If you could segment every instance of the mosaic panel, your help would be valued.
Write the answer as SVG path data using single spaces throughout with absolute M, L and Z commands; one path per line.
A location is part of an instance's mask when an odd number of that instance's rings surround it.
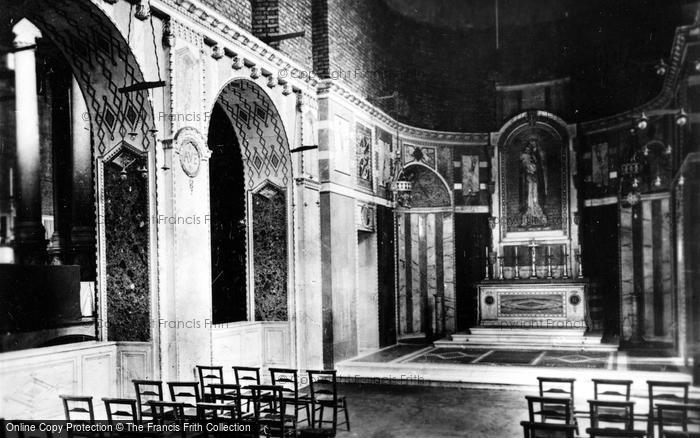
M 253 195 L 253 240 L 254 262 L 255 304 L 255 319 L 261 321 L 287 321 L 287 278 L 288 274 L 286 196 L 285 192 L 271 185 L 266 185 L 260 192 Z
M 436 164 L 436 150 L 432 147 L 409 145 L 411 144 L 404 144 L 404 164 L 417 163 L 423 163 L 430 167 L 435 168 Z
M 154 128 L 152 109 L 145 90 L 121 94 L 118 89 L 144 80 L 142 73 L 127 43 L 99 9 L 87 2 L 57 0 L 46 4 L 41 8 L 27 13 L 27 18 L 36 24 L 44 35 L 48 35 L 59 48 L 70 64 L 88 105 L 95 148 L 99 154 L 104 154 L 126 137 L 131 144 L 138 145 L 145 151 L 155 143 L 150 131 Z
M 372 189 L 372 181 L 373 177 L 372 166 L 372 151 L 371 130 L 368 128 L 358 123 L 356 126 L 356 134 L 355 139 L 356 143 L 357 177 L 358 185 L 365 188 Z
M 150 309 L 148 263 L 149 234 L 148 225 L 148 193 L 147 182 L 138 171 L 128 171 L 123 175 L 121 166 L 113 163 L 106 163 L 104 169 L 104 192 L 110 196 L 105 203 L 105 222 L 107 273 L 108 340 L 113 341 L 148 341 L 150 337 L 149 314 Z M 128 168 L 135 169 L 145 164 L 145 160 L 138 160 Z
M 281 120 L 271 100 L 259 86 L 249 80 L 237 80 L 230 83 L 221 93 L 217 101 L 224 109 L 234 127 L 241 149 L 241 154 L 244 162 L 245 186 L 247 190 L 252 190 L 266 181 L 270 181 L 279 186 L 285 187 L 289 184 L 291 175 L 291 165 L 288 142 Z

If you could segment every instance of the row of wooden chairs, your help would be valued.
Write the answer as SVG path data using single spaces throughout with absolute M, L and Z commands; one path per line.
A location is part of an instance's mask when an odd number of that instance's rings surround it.
M 700 437 L 700 432 L 691 432 L 690 427 L 700 426 L 700 405 L 689 404 L 689 382 L 647 381 L 649 402 L 648 412 L 644 414 L 634 414 L 635 401 L 630 400 L 632 380 L 593 379 L 594 389 L 594 400 L 588 400 L 588 411 L 575 411 L 574 406 L 574 385 L 575 379 L 567 378 L 538 377 L 539 396 L 527 396 L 529 419 L 522 423 L 525 438 L 548 437 L 569 437 L 579 433 L 577 415 L 586 414 L 590 417 L 590 426 L 586 431 L 590 437 L 643 437 L 654 438 L 657 427 L 659 437 Z M 648 422 L 646 430 L 634 430 L 635 419 Z M 677 430 L 668 430 L 672 426 Z
M 144 432 L 136 433 L 122 426 L 121 433 L 112 433 L 113 436 L 140 436 L 144 438 L 173 436 L 190 437 L 226 436 L 247 437 L 258 437 L 262 435 L 269 437 L 297 437 L 297 427 L 292 416 L 285 414 L 286 405 L 279 387 L 268 385 L 249 385 L 249 395 L 241 395 L 235 398 L 235 403 L 210 403 L 198 402 L 195 406 L 181 402 L 149 400 L 146 404 L 148 408 L 148 416 L 139 413 L 136 399 L 122 398 L 103 398 L 108 423 L 113 426 L 118 423 L 130 423 L 136 425 L 149 422 L 162 427 L 149 429 Z M 62 396 L 67 421 L 94 424 L 95 420 L 92 397 Z M 228 426 L 225 433 L 209 433 L 208 424 L 215 424 L 220 430 L 223 423 Z M 242 408 L 242 401 L 249 401 L 251 408 L 248 412 Z M 192 428 L 193 423 L 202 426 L 199 430 Z M 90 436 L 98 437 L 102 434 L 90 434 Z M 166 426 L 178 426 L 173 429 Z M 113 427 L 112 431 L 121 430 Z M 186 429 L 185 423 L 191 426 Z
M 337 372 L 333 370 L 307 370 L 309 393 L 301 393 L 298 370 L 289 368 L 269 368 L 271 385 L 280 387 L 287 405 L 293 408 L 295 421 L 299 423 L 299 412 L 306 412 L 305 420 L 308 426 L 323 428 L 328 424 L 334 432 L 340 425 L 345 425 L 347 430 L 350 430 L 349 416 L 346 397 L 338 394 L 337 383 Z M 225 390 L 223 366 L 209 366 L 197 365 L 196 370 L 203 396 L 203 401 L 211 401 L 213 394 L 207 394 L 207 389 L 220 392 Z M 244 392 L 249 384 L 261 385 L 261 372 L 260 367 L 232 366 L 236 383 Z M 325 420 L 325 414 L 329 409 L 332 415 L 330 420 Z M 343 421 L 339 422 L 338 416 L 343 413 Z M 317 422 L 315 414 L 319 414 Z
M 252 367 L 233 367 L 236 384 L 224 383 L 223 367 L 211 366 L 196 366 L 198 381 L 184 382 L 166 382 L 171 401 L 164 401 L 164 382 L 157 380 L 133 380 L 136 398 L 132 399 L 116 398 L 103 398 L 109 422 L 113 420 L 140 422 L 162 419 L 165 414 L 189 421 L 203 421 L 202 413 L 217 414 L 216 407 L 221 407 L 221 411 L 227 411 L 230 418 L 254 418 L 252 425 L 265 423 L 266 419 L 280 417 L 292 421 L 293 427 L 287 426 L 285 430 L 296 430 L 300 422 L 299 412 L 306 412 L 304 420 L 309 428 L 329 429 L 334 435 L 339 425 L 345 425 L 349 432 L 350 425 L 346 398 L 338 394 L 336 371 L 308 370 L 309 393 L 300 392 L 298 373 L 296 369 L 269 368 L 272 385 L 263 385 L 260 378 L 260 369 Z M 91 397 L 62 396 L 67 421 L 82 420 L 74 417 L 83 413 L 83 420 L 95 422 Z M 267 429 L 277 430 L 281 427 L 266 424 Z M 344 422 L 339 422 L 340 413 L 344 414 Z M 330 419 L 326 419 L 328 410 L 332 415 Z M 292 410 L 293 414 L 289 415 L 287 410 Z

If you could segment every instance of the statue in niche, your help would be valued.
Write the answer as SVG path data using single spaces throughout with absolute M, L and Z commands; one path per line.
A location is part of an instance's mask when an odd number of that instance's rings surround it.
M 540 227 L 548 225 L 547 217 L 543 209 L 548 195 L 547 178 L 547 170 L 546 161 L 543 149 L 540 145 L 540 138 L 535 134 L 531 134 L 526 140 L 523 148 L 520 154 L 520 209 L 521 215 L 520 226 L 525 228 L 530 227 Z

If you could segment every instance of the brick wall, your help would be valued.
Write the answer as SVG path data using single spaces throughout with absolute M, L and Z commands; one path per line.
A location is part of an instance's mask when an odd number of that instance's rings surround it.
M 495 129 L 495 91 L 492 71 L 494 66 L 484 61 L 490 48 L 492 36 L 487 33 L 472 32 L 468 34 L 413 21 L 393 11 L 383 2 L 372 0 L 345 1 L 341 0 L 315 0 L 322 5 L 327 2 L 327 32 L 329 41 L 328 70 L 324 70 L 323 47 L 314 47 L 314 68 L 323 76 L 341 80 L 366 97 L 388 95 L 397 90 L 401 98 L 397 108 L 393 100 L 376 101 L 377 105 L 404 122 L 426 128 L 446 130 L 480 131 Z M 314 28 L 320 36 L 324 24 L 314 21 Z
M 312 0 L 279 0 L 279 32 L 283 34 L 301 31 L 305 32 L 304 36 L 285 40 L 280 42 L 279 49 L 288 55 L 308 70 L 312 70 Z
M 252 20 L 252 34 L 265 42 L 266 37 L 279 33 L 279 0 L 251 0 Z M 279 50 L 279 41 L 269 42 L 270 46 Z
M 224 1 L 216 0 L 199 0 L 205 5 L 220 13 L 242 28 L 248 31 L 251 31 L 252 18 L 251 13 L 251 4 L 250 0 L 228 0 Z

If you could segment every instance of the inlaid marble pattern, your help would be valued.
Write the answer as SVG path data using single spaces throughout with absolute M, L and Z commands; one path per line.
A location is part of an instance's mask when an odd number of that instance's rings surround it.
M 442 333 L 454 331 L 455 318 L 454 261 L 453 222 L 451 213 L 405 213 L 399 215 L 398 242 L 399 256 L 399 297 L 398 306 L 400 334 L 425 333 Z

